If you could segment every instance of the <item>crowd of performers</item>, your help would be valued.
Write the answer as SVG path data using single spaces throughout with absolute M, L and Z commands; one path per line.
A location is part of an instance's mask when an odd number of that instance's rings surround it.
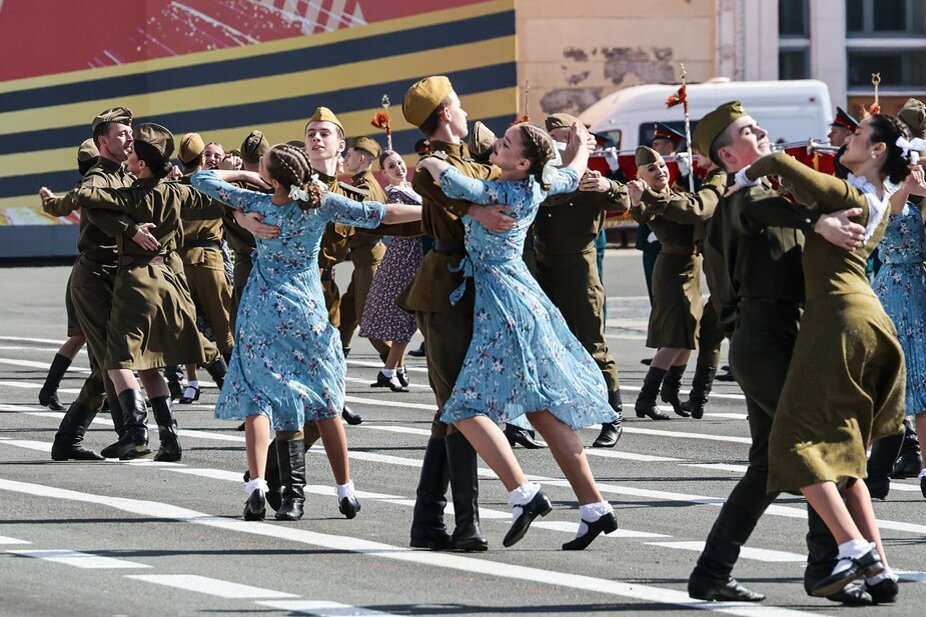
M 480 531 L 476 453 L 494 470 L 506 488 L 513 521 L 502 542 L 507 548 L 522 539 L 534 519 L 552 511 L 547 495 L 523 473 L 512 446 L 548 447 L 576 495 L 581 516 L 577 534 L 562 549 L 580 550 L 619 525 L 614 510 L 599 490 L 576 430 L 601 425 L 594 447 L 614 447 L 622 435 L 623 407 L 617 366 L 604 338 L 604 297 L 596 251 L 606 212 L 629 212 L 639 224 L 652 304 L 646 345 L 656 350 L 633 409 L 637 417 L 668 421 L 657 397 L 681 417 L 702 418 L 727 336 L 732 372 L 744 392 L 752 440 L 748 470 L 724 504 L 689 581 L 688 594 L 704 600 L 759 601 L 765 597 L 738 584 L 731 572 L 759 517 L 781 492 L 802 493 L 808 502 L 808 564 L 804 582 L 807 593 L 849 605 L 894 602 L 899 590 L 880 539 L 870 498 L 885 498 L 891 477 L 919 476 L 926 497 L 926 480 L 910 419 L 926 431 L 926 360 L 920 357 L 926 322 L 924 226 L 919 201 L 926 188 L 917 153 L 925 148 L 926 106 L 912 98 L 897 117 L 875 113 L 858 122 L 840 109 L 829 138 L 840 148 L 836 175 L 825 174 L 771 149 L 768 135 L 738 102 L 725 103 L 698 121 L 690 146 L 704 175 L 692 193 L 686 181 L 671 183 L 666 158 L 680 150 L 681 136 L 661 126 L 651 146 L 635 149 L 636 178 L 610 177 L 589 167 L 596 140 L 572 115 L 552 114 L 542 127 L 519 121 L 497 137 L 479 122 L 469 131 L 467 114 L 447 77 L 433 75 L 410 86 L 401 107 L 405 120 L 422 131 L 422 156 L 410 182 L 404 158 L 367 135 L 347 140 L 334 112 L 322 106 L 306 122 L 303 139 L 271 146 L 260 130 L 252 131 L 234 151 L 189 132 L 177 143 L 167 127 L 136 123 L 126 107 L 108 109 L 92 120 L 92 136 L 78 149 L 79 185 L 62 196 L 42 188 L 44 210 L 59 217 L 80 210 L 79 255 L 67 283 L 68 340 L 57 353 L 40 396 L 41 404 L 63 411 L 55 392 L 65 370 L 85 341 L 93 370 L 61 422 L 51 453 L 55 461 L 151 456 L 147 426 L 149 408 L 160 431 L 155 461 L 181 460 L 174 403 L 194 403 L 201 393 L 196 370 L 203 367 L 221 389 L 214 414 L 241 423 L 246 443 L 245 520 L 264 520 L 268 503 L 279 521 L 303 516 L 306 450 L 320 438 L 335 477 L 338 509 L 349 520 L 361 510 L 351 478 L 344 425 L 363 422 L 345 406 L 346 358 L 356 331 L 370 340 L 384 361 L 373 386 L 407 393 L 406 347 L 418 330 L 438 408 L 424 454 L 410 534 L 412 548 L 484 552 L 489 544 Z M 107 406 L 118 438 L 98 454 L 81 443 L 91 420 Z M 349 255 L 354 267 L 343 294 L 332 273 Z M 679 392 L 693 350 L 698 354 L 688 401 Z M 872 286 L 865 269 L 876 247 L 882 263 Z M 454 508 L 452 530 L 444 518 L 448 487 Z M 702 303 L 702 267 L 711 297 Z M 384 190 L 372 172 L 377 166 L 388 183 Z

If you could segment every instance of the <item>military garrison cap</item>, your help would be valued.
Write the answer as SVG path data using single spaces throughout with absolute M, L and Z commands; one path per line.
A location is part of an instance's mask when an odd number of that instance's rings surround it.
M 658 122 L 654 124 L 654 134 L 653 139 L 666 139 L 671 141 L 677 145 L 685 139 L 685 136 L 666 125 Z
M 352 149 L 361 149 L 373 155 L 373 158 L 378 158 L 381 153 L 381 147 L 376 140 L 368 136 L 359 136 L 361 137 L 356 137 L 350 140 L 348 147 Z
M 716 138 L 734 122 L 744 116 L 748 115 L 739 101 L 732 101 L 723 104 L 707 114 L 698 122 L 692 138 L 693 144 L 701 153 L 709 153 L 712 145 Z
M 635 163 L 638 168 L 647 165 L 663 160 L 662 156 L 652 148 L 645 146 L 640 146 L 636 148 L 634 156 Z
M 197 133 L 190 132 L 184 135 L 180 141 L 178 155 L 179 160 L 185 165 L 192 163 L 204 150 L 205 144 L 201 136 Z
M 450 80 L 445 76 L 430 76 L 417 82 L 409 88 L 403 100 L 402 109 L 405 120 L 418 128 L 425 122 L 432 112 L 440 106 L 453 90 Z
M 270 147 L 268 140 L 260 130 L 252 130 L 243 141 L 241 145 L 240 152 L 243 161 L 252 164 L 257 164 L 262 156 Z M 304 145 L 301 141 L 299 148 Z
M 343 126 L 333 112 L 327 107 L 322 106 L 317 108 L 313 115 L 308 121 L 306 126 L 311 123 L 318 122 L 329 122 L 335 124 L 340 129 L 343 134 L 344 130 Z
M 85 162 L 94 160 L 99 157 L 99 151 L 93 139 L 87 139 L 79 147 L 77 156 L 78 164 Z
M 575 116 L 565 113 L 555 113 L 547 117 L 545 121 L 545 127 L 548 132 L 560 128 L 571 128 L 573 124 L 580 122 Z
M 913 98 L 909 98 L 896 116 L 910 127 L 911 131 L 920 137 L 926 129 L 926 105 L 920 100 Z
M 468 148 L 471 155 L 477 162 L 487 163 L 496 141 L 496 135 L 484 124 L 480 121 L 476 121 L 473 126 L 468 142 Z
M 170 158 L 175 149 L 173 136 L 169 130 L 159 124 L 147 123 L 135 126 L 133 146 L 137 155 L 147 163 L 156 177 L 165 177 L 170 170 L 171 165 Z
M 91 131 L 95 131 L 100 125 L 111 123 L 117 123 L 130 125 L 133 119 L 132 112 L 128 109 L 124 107 L 114 107 L 104 111 L 93 119 L 91 126 Z

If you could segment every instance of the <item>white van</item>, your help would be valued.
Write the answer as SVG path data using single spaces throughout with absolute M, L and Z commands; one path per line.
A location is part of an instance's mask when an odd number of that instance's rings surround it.
M 725 102 L 739 100 L 760 126 L 768 131 L 771 142 L 785 143 L 804 142 L 810 139 L 826 143 L 829 126 L 834 117 L 827 85 L 819 80 L 732 82 L 724 78 L 716 78 L 704 83 L 687 85 L 692 132 L 698 119 Z M 666 98 L 678 90 L 679 85 L 640 85 L 619 90 L 603 98 L 580 115 L 580 120 L 590 126 L 591 131 L 608 139 L 608 144 L 623 152 L 631 152 L 640 144 L 648 145 L 652 139 L 655 122 L 660 122 L 684 134 L 684 118 L 682 105 L 667 109 L 665 103 Z

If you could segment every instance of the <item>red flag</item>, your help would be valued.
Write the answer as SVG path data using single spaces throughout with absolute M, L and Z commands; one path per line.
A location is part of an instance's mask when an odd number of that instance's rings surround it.
M 687 104 L 687 95 L 686 84 L 683 83 L 680 87 L 677 92 L 670 95 L 665 102 L 667 108 L 671 108 L 680 104 Z

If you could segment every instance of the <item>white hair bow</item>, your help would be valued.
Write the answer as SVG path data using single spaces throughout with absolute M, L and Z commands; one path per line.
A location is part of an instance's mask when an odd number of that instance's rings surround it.
M 902 151 L 902 156 L 910 161 L 911 164 L 916 165 L 919 160 L 921 151 L 926 150 L 926 140 L 919 138 L 914 138 L 910 140 L 905 139 L 903 136 L 899 136 L 895 143 Z
M 310 198 L 309 193 L 305 190 L 296 185 L 291 185 L 288 196 L 290 199 L 308 202 Z

